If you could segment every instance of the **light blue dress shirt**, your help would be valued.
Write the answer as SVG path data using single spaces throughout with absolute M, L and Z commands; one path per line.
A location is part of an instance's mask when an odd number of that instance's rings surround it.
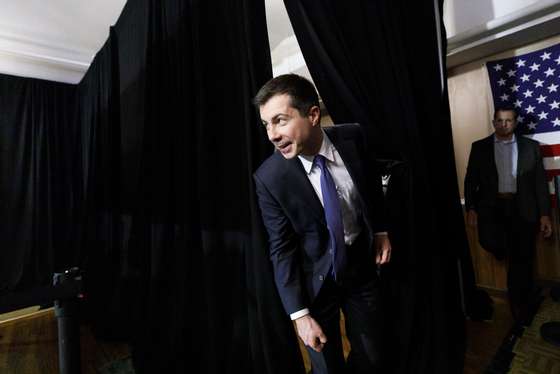
M 515 135 L 512 136 L 512 139 L 504 141 L 498 139 L 494 134 L 494 152 L 495 160 L 498 176 L 498 193 L 517 193 L 517 174 L 518 148 L 517 141 Z

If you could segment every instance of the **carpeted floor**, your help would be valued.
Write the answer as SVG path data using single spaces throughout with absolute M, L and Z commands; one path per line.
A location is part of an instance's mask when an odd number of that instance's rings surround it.
M 516 340 L 512 350 L 514 355 L 509 373 L 516 374 L 560 374 L 560 348 L 548 343 L 541 338 L 540 333 L 540 328 L 543 323 L 550 321 L 560 321 L 560 303 L 554 301 L 550 298 L 546 298 L 542 303 L 538 311 L 529 326 L 525 328 Z
M 99 371 L 100 374 L 136 374 L 130 357 L 126 357 L 128 358 L 119 359 L 112 362 L 100 368 Z

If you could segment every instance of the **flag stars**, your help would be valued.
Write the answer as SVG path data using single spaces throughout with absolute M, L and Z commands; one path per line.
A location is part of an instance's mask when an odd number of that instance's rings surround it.
M 538 124 L 534 122 L 530 122 L 527 126 L 530 130 L 535 130 L 537 125 Z
M 543 111 L 540 111 L 542 112 L 538 114 L 539 120 L 547 119 L 548 117 L 548 113 Z
M 530 68 L 532 72 L 537 71 L 539 70 L 540 64 L 537 64 L 536 62 L 534 63 L 530 66 Z
M 545 75 L 548 77 L 554 75 L 555 69 L 553 69 L 549 67 L 545 72 Z
M 560 130 L 560 53 L 546 49 L 529 56 L 518 56 L 510 59 L 491 62 L 486 64 L 491 82 L 495 105 L 512 105 L 519 114 L 516 119 L 519 124 L 531 134 L 541 131 L 552 131 L 551 126 L 555 126 L 553 130 Z
M 524 94 L 525 98 L 532 97 L 533 91 L 532 91 L 528 89 L 524 92 L 523 91 L 523 96 Z

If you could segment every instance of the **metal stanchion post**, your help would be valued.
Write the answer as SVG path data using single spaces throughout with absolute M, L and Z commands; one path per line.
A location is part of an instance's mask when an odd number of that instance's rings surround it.
M 55 300 L 55 314 L 58 324 L 59 374 L 81 374 L 80 343 L 79 301 L 78 294 L 74 297 L 60 300 Z M 81 275 L 78 268 L 73 268 L 62 273 L 55 273 L 53 277 L 53 285 L 60 285 L 67 281 L 81 281 Z

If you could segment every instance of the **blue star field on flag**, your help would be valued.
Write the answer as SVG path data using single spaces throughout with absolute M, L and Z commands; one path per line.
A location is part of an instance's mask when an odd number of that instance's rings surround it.
M 560 130 L 560 44 L 554 46 L 511 58 L 487 62 L 486 66 L 488 71 L 494 104 L 495 108 L 502 107 L 514 107 L 518 113 L 518 130 L 523 134 L 533 134 L 550 132 Z

